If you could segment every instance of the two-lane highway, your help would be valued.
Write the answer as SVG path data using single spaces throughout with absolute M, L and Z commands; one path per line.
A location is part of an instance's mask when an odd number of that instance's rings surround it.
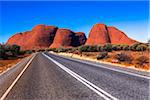
M 38 53 L 33 60 L 26 70 L 14 86 L 9 92 L 5 99 L 6 100 L 117 100 L 115 99 L 124 100 L 149 100 L 149 79 L 144 78 L 131 75 L 110 70 L 92 65 L 86 64 L 83 62 L 81 62 L 69 59 L 51 54 L 47 53 L 46 54 Z
M 28 68 L 22 76 L 9 93 L 5 99 L 6 100 L 104 100 L 104 99 L 85 86 L 81 83 L 75 79 L 73 78 L 64 71 L 62 70 L 56 65 L 51 61 L 41 54 L 37 54 L 37 55 L 32 62 Z

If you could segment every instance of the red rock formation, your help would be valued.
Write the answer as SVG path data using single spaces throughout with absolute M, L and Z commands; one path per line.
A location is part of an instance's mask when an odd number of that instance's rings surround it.
M 54 48 L 65 47 L 74 47 L 82 45 L 84 45 L 86 41 L 86 37 L 84 33 L 80 32 L 78 32 L 76 33 L 70 30 L 66 29 L 58 29 L 56 33 L 56 35 L 52 44 L 51 46 L 50 44 L 50 48 Z
M 39 25 L 35 26 L 31 31 L 27 31 L 22 33 L 18 33 L 14 35 L 8 39 L 7 44 L 15 44 L 21 46 L 21 49 L 25 50 L 30 49 L 48 48 L 48 47 L 52 48 L 65 47 L 74 47 L 78 46 L 83 45 L 86 43 L 86 45 L 98 45 L 107 43 L 118 44 L 132 44 L 137 41 L 135 41 L 126 36 L 123 32 L 113 27 L 107 27 L 106 25 L 102 24 L 95 24 L 92 28 L 89 34 L 87 41 L 86 41 L 86 37 L 84 33 L 80 32 L 78 32 L 76 33 L 68 29 L 58 29 L 58 28 L 53 26 Z
M 96 45 L 103 44 L 111 42 L 110 41 L 107 29 L 106 25 L 102 24 L 95 24 L 90 31 L 87 41 L 86 40 L 86 45 Z
M 51 45 L 55 36 L 55 35 L 57 28 L 57 27 L 51 26 L 39 25 L 35 26 L 32 30 L 32 34 L 33 34 L 31 38 L 30 37 L 27 43 L 27 44 L 31 44 L 30 45 L 30 48 L 29 45 L 28 46 L 29 49 L 36 48 L 34 49 L 41 48 L 46 48 L 50 46 L 48 45 Z
M 118 44 L 127 44 L 129 45 L 134 43 L 137 42 L 133 40 L 126 36 L 124 32 L 123 34 L 123 32 L 119 30 L 114 27 L 107 27 L 106 25 L 102 24 L 95 24 L 91 30 L 88 37 L 86 44 L 87 45 L 98 45 L 107 43 Z
M 7 42 L 7 44 L 16 44 L 20 46 L 22 47 L 20 48 L 25 50 L 29 49 L 33 49 L 44 48 L 49 47 L 50 44 L 52 44 L 57 28 L 57 27 L 52 26 L 38 25 L 36 26 L 31 30 L 33 31 L 22 32 L 24 33 L 19 33 L 14 35 L 10 38 L 9 39 Z
M 72 38 L 74 34 L 71 30 L 65 29 L 58 29 L 56 33 L 56 35 L 52 44 L 50 47 L 50 48 L 54 48 L 65 47 L 70 47 L 72 42 Z
M 136 41 L 129 38 L 126 34 L 114 27 L 108 27 L 108 32 L 110 39 L 111 43 L 114 44 L 128 44 L 129 45 L 135 43 Z
M 74 38 L 73 39 L 72 46 L 76 46 L 75 47 L 77 46 L 84 45 L 86 41 L 86 37 L 84 33 L 82 32 L 76 32 Z

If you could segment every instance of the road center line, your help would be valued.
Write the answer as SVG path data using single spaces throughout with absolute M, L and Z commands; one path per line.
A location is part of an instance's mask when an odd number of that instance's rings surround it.
M 5 92 L 0 99 L 0 100 L 4 100 L 14 86 L 23 74 L 28 67 L 31 63 L 36 55 L 35 53 L 33 56 L 26 65 L 17 77 L 9 87 Z
M 59 67 L 65 71 L 79 81 L 89 88 L 96 93 L 102 97 L 106 100 L 118 100 L 118 99 L 114 97 L 110 94 L 98 87 L 84 78 L 80 76 L 76 73 L 72 71 L 66 67 L 55 60 L 51 58 L 52 57 L 45 55 L 47 54 L 42 53 L 43 55 L 54 63 Z

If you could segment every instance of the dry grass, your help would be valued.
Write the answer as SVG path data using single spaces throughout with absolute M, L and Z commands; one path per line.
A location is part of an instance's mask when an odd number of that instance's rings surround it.
M 149 52 L 147 51 L 143 52 L 139 52 L 127 51 L 112 51 L 114 52 L 110 52 L 109 51 L 108 56 L 106 59 L 102 59 L 102 61 L 104 61 L 114 63 L 123 65 L 128 66 L 134 66 L 139 69 L 146 70 L 150 70 L 150 65 L 149 64 L 150 62 L 139 66 L 137 64 L 136 59 L 140 57 L 141 56 L 143 56 L 149 58 Z M 122 53 L 122 52 L 132 57 L 132 61 L 128 62 L 119 62 L 116 58 L 116 54 L 118 54 Z M 91 52 L 89 57 L 96 59 L 96 55 L 99 54 L 97 52 L 93 52 L 92 54 Z M 86 55 L 87 51 L 86 53 L 82 53 L 85 55 Z
M 28 55 L 24 55 L 20 56 L 16 58 L 5 60 L 0 60 L 0 73 L 1 73 L 11 67 L 17 63 L 25 57 L 30 56 Z
M 141 66 L 137 65 L 137 63 L 136 59 L 140 57 L 141 56 L 148 57 L 149 59 L 149 53 L 148 51 L 142 52 L 125 51 L 124 51 L 111 51 L 113 52 L 108 52 L 108 57 L 100 60 L 97 60 L 96 57 L 99 53 L 100 52 L 84 52 L 83 51 L 82 56 L 77 54 L 65 53 L 58 53 L 61 55 L 68 56 L 80 59 L 89 60 L 91 61 L 102 62 L 115 65 L 122 67 L 126 67 L 135 69 L 145 71 L 150 71 L 150 62 L 146 63 Z M 120 53 L 122 52 L 132 57 L 132 61 L 121 62 L 116 59 L 116 55 Z

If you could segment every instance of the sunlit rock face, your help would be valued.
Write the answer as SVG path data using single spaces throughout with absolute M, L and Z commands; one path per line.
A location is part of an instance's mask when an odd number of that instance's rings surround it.
M 110 40 L 112 44 L 126 44 L 130 45 L 136 42 L 136 41 L 130 38 L 123 32 L 114 27 L 108 27 L 108 32 L 110 39 Z
M 39 25 L 38 25 L 34 27 L 33 28 L 31 31 L 21 32 L 23 33 L 18 33 L 14 35 L 8 39 L 7 44 L 16 44 L 22 47 L 20 48 L 24 50 L 33 49 L 46 48 L 50 46 L 48 45 L 51 45 L 55 36 L 56 30 L 57 32 L 57 27 L 53 26 Z
M 86 44 L 87 45 L 98 45 L 108 43 L 110 43 L 110 40 L 109 35 L 107 30 L 107 26 L 103 24 L 95 24 L 90 31 L 89 34 Z
M 86 45 L 99 45 L 108 43 L 115 44 L 127 44 L 129 45 L 135 43 L 136 41 L 131 39 L 121 31 L 114 27 L 107 27 L 106 25 L 102 24 L 95 24 L 92 28 L 89 33 L 89 35 L 86 42 Z

